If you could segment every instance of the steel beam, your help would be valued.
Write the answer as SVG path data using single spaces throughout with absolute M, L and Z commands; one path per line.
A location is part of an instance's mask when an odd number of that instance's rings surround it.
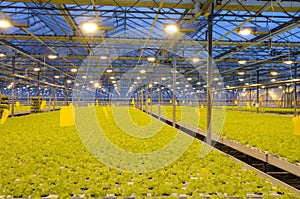
M 73 43 L 71 42 L 76 42 L 85 44 L 90 42 L 95 43 L 103 43 L 103 39 L 100 37 L 96 37 L 74 36 L 51 36 L 35 35 L 44 41 L 68 42 Z M 114 44 L 145 44 L 145 39 L 141 39 L 135 38 L 131 39 L 125 38 L 107 38 L 105 43 Z M 27 41 L 31 40 L 33 41 L 36 39 L 29 35 L 15 34 L 4 34 L 0 36 L 0 40 L 12 40 Z M 243 41 L 225 41 L 219 40 L 221 41 L 215 42 L 213 46 L 249 46 L 253 44 L 253 42 Z M 287 47 L 289 46 L 294 48 L 300 48 L 300 42 L 292 42 L 288 43 L 284 42 L 275 42 L 277 41 L 271 43 L 273 47 Z M 192 46 L 197 45 L 207 45 L 206 40 L 194 41 L 193 42 L 189 41 L 182 41 L 178 40 L 178 45 Z M 159 45 L 171 43 L 173 42 L 173 40 L 161 39 L 149 39 L 147 44 L 151 45 L 155 44 Z M 266 41 L 257 44 L 256 46 L 269 46 L 271 42 Z
M 265 41 L 270 39 L 278 35 L 293 29 L 299 27 L 299 21 L 297 21 L 297 18 L 294 19 L 284 24 L 279 27 L 274 28 L 272 32 L 269 34 L 265 36 L 264 36 L 258 40 L 251 43 L 251 45 L 240 48 L 239 48 L 235 51 L 231 51 L 225 54 L 218 57 L 216 61 L 222 61 L 222 60 L 245 50 L 249 48 L 265 42 Z
M 113 6 L 130 7 L 134 6 L 135 7 L 139 7 L 158 8 L 161 1 L 147 0 L 138 0 L 140 1 L 132 0 L 113 0 L 115 1 L 109 0 L 103 0 L 99 1 L 95 1 L 95 5 L 106 6 Z M 220 5 L 216 5 L 214 9 L 217 10 L 221 9 L 224 10 L 240 10 L 244 11 L 244 7 L 247 7 L 247 10 L 252 11 L 257 11 L 261 9 L 265 2 L 256 0 L 251 0 L 243 1 L 243 7 L 242 5 L 230 0 L 226 0 L 221 2 L 223 5 L 226 4 L 225 6 Z M 90 1 L 82 0 L 75 0 L 77 1 L 71 0 L 8 0 L 8 2 L 28 2 L 32 3 L 32 2 L 43 5 L 48 4 L 67 4 L 88 5 L 90 4 Z M 178 0 L 174 1 L 175 0 L 165 0 L 163 8 L 191 9 L 195 9 L 195 5 L 194 1 L 190 0 L 181 0 L 183 1 Z M 277 12 L 281 12 L 283 11 L 282 7 L 284 7 L 285 11 L 290 12 L 299 12 L 300 3 L 295 1 L 293 2 L 285 1 L 287 2 L 281 2 L 279 6 L 274 4 L 272 11 Z
M 250 64 L 245 66 L 247 67 L 255 65 L 261 63 L 282 63 L 282 60 L 272 60 L 278 58 L 280 58 L 287 55 L 287 53 L 274 57 L 272 57 L 268 59 L 260 59 L 262 60 L 255 59 L 251 60 L 247 60 Z M 98 56 L 94 56 L 76 55 L 65 55 L 63 56 L 58 56 L 58 60 L 59 58 L 74 59 L 92 59 L 98 60 L 102 59 Z M 120 56 L 118 57 L 110 57 L 111 60 L 116 60 L 131 61 L 135 61 L 139 59 L 139 57 L 128 57 Z M 33 58 L 36 59 L 40 58 L 44 58 L 44 55 L 36 54 L 30 54 L 29 60 Z M 72 65 L 60 65 L 62 66 L 56 65 L 58 66 L 51 65 L 51 67 L 56 67 L 71 68 L 74 66 Z M 189 62 L 190 60 L 191 59 L 177 57 L 176 60 L 179 61 L 184 61 Z M 233 62 L 237 63 L 239 59 L 225 59 L 224 62 Z M 158 61 L 171 61 L 174 59 L 170 58 L 159 58 Z M 17 57 L 21 57 L 24 58 L 28 57 L 27 55 L 23 55 L 23 57 L 22 54 Z M 12 57 L 15 55 L 11 54 L 7 54 L 6 56 L 8 57 Z M 147 57 L 142 57 L 141 60 L 146 61 L 147 61 Z M 212 60 L 215 62 L 218 60 L 214 59 Z M 241 68 L 240 66 L 239 68 L 231 69 L 233 70 Z M 22 65 L 26 65 L 26 63 L 22 63 Z

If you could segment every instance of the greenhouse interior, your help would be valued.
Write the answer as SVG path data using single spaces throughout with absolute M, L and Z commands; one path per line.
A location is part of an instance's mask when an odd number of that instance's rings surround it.
M 300 198 L 300 71 L 300 0 L 94 0 L 1 0 L 0 6 L 0 198 L 168 198 L 296 198 Z

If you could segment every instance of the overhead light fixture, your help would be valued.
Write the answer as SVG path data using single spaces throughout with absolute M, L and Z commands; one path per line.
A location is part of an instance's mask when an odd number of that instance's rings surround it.
M 289 65 L 293 63 L 295 63 L 291 60 L 286 60 L 282 62 Z
M 244 71 L 240 71 L 239 70 L 238 75 L 245 75 L 245 72 Z
M 180 27 L 180 32 L 195 32 L 195 26 L 192 24 L 181 24 Z
M 259 34 L 263 35 L 265 34 L 269 34 L 270 31 L 269 28 L 265 27 L 261 27 L 249 26 L 244 26 L 240 27 L 237 27 L 236 29 L 237 33 L 245 36 L 247 35 L 254 34 Z
M 150 88 L 154 87 L 153 86 L 150 82 L 149 87 Z
M 108 59 L 108 57 L 103 55 L 104 56 L 100 56 L 101 61 L 102 60 L 104 60 Z
M 141 75 L 142 74 L 146 73 L 146 70 L 142 69 L 143 70 L 140 70 Z
M 282 86 L 277 87 L 280 89 L 282 89 Z
M 49 54 L 48 57 L 50 59 L 56 59 L 57 57 L 57 55 L 53 54 Z
M 166 77 L 162 77 L 161 80 L 165 81 L 167 78 Z
M 86 76 L 82 76 L 83 79 L 86 79 L 88 77 Z
M 99 88 L 100 85 L 97 81 L 95 84 L 94 82 L 94 87 L 97 88 Z
M 114 24 L 115 23 L 109 22 L 101 22 L 101 25 L 99 26 L 99 30 L 107 30 L 105 31 L 114 30 L 115 29 Z
M 154 62 L 155 61 L 155 57 L 149 57 L 146 59 L 150 62 Z
M 6 55 L 5 53 L 1 52 L 0 53 L 0 58 L 7 56 Z
M 0 20 L 0 28 L 7 28 L 12 26 L 12 25 L 10 21 L 10 20 L 2 18 Z
M 55 75 L 54 77 L 55 79 L 59 79 L 61 77 L 59 75 Z
M 77 68 L 72 68 L 71 71 L 72 73 L 76 73 L 78 71 Z
M 89 82 L 92 84 L 95 82 L 92 80 Z
M 191 81 L 193 79 L 190 77 L 186 79 L 189 81 Z
M 248 61 L 244 60 L 239 60 L 238 63 L 242 65 L 246 63 Z
M 271 82 L 275 82 L 277 80 L 275 79 L 271 79 Z
M 113 23 L 109 22 L 101 22 L 101 25 L 100 26 L 93 22 L 86 22 L 82 24 L 82 28 L 84 31 L 84 32 L 88 33 L 92 33 L 97 31 L 98 30 L 114 30 L 115 28 Z
M 243 36 L 250 35 L 251 34 L 251 30 L 247 28 L 242 28 L 244 29 L 240 28 L 238 28 L 236 29 L 238 34 L 245 35 Z
M 33 69 L 35 72 L 39 72 L 40 70 L 41 69 L 37 67 Z
M 201 61 L 201 59 L 196 57 L 194 57 L 190 60 L 194 63 L 196 63 Z
M 82 29 L 87 33 L 92 33 L 98 30 L 98 27 L 96 23 L 92 22 L 85 22 L 84 24 L 83 22 Z
M 242 78 L 237 79 L 242 82 L 245 80 Z
M 175 24 L 165 24 L 164 27 L 165 32 L 169 34 L 173 34 L 179 32 L 195 32 L 195 30 L 196 30 L 194 25 L 192 24 L 179 24 L 181 25 Z
M 166 24 L 165 26 L 164 24 L 164 29 L 166 33 L 170 34 L 174 34 L 178 32 L 179 32 L 179 28 L 178 25 L 174 24 Z
M 110 77 L 111 81 L 112 80 L 116 78 L 113 76 Z
M 278 75 L 278 72 L 276 71 L 271 71 L 270 74 L 274 76 Z
M 114 84 L 117 82 L 114 80 L 111 82 Z
M 138 80 L 139 80 L 142 78 L 140 77 L 135 78 Z
M 67 80 L 66 83 L 70 84 L 71 82 L 72 84 L 72 80 Z
M 106 72 L 110 73 L 114 70 L 111 69 L 107 69 Z

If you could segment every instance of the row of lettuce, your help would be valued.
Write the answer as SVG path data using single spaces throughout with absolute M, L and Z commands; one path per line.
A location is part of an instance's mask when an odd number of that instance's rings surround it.
M 255 114 L 246 112 L 232 111 L 225 108 L 214 108 L 212 112 L 212 128 L 215 133 L 220 136 L 224 136 L 229 139 L 237 141 L 242 144 L 247 145 L 280 157 L 285 158 L 290 162 L 295 163 L 300 163 L 300 152 L 299 148 L 300 144 L 300 136 L 293 133 L 294 131 L 294 125 L 292 120 L 293 116 L 285 116 L 266 114 Z M 206 129 L 207 109 L 199 107 L 184 107 L 176 106 L 176 120 L 181 121 L 190 125 L 196 126 L 202 129 Z M 161 107 L 161 115 L 172 118 L 173 110 L 172 106 Z M 154 113 L 158 113 L 158 107 L 156 106 L 151 108 Z
M 258 108 L 258 112 L 261 113 L 265 113 L 282 114 L 294 114 L 294 109 L 292 108 L 266 108 L 260 107 L 262 108 Z M 250 108 L 243 106 L 227 106 L 226 109 L 229 110 L 240 111 L 253 112 L 257 112 L 257 109 L 254 107 L 250 107 Z M 300 114 L 300 110 L 298 108 L 296 111 L 297 114 Z
M 8 119 L 6 123 L 1 126 L 0 152 L 0 188 L 0 196 L 20 198 L 56 196 L 63 198 L 69 198 L 73 196 L 83 196 L 87 198 L 91 197 L 116 196 L 159 197 L 164 196 L 177 198 L 181 193 L 198 198 L 206 194 L 218 198 L 228 196 L 239 196 L 244 198 L 248 194 L 263 194 L 266 198 L 276 193 L 279 197 L 286 198 L 297 197 L 284 188 L 272 185 L 269 181 L 260 177 L 253 171 L 243 169 L 241 165 L 233 161 L 220 152 L 213 151 L 202 158 L 198 156 L 205 145 L 196 140 L 192 140 L 186 151 L 178 156 L 174 162 L 157 170 L 149 171 L 142 163 L 137 170 L 144 169 L 144 172 L 126 171 L 112 168 L 108 165 L 103 164 L 90 154 L 82 143 L 82 134 L 78 134 L 75 127 L 59 127 L 59 112 L 49 112 Z M 95 107 L 97 121 L 109 141 L 114 145 L 130 153 L 151 153 L 159 150 L 170 143 L 178 136 L 187 136 L 133 108 L 111 108 Z M 110 160 L 122 164 L 131 164 L 111 156 Z M 165 157 L 157 157 L 156 162 L 164 162 Z M 78 124 L 82 121 L 75 120 Z M 100 148 L 103 143 L 99 143 Z

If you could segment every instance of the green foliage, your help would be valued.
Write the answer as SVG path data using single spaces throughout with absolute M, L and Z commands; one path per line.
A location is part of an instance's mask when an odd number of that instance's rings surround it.
M 133 173 L 117 171 L 107 167 L 90 155 L 83 145 L 74 127 L 59 127 L 59 112 L 46 113 L 14 118 L 9 118 L 5 124 L 1 126 L 0 152 L 0 195 L 27 198 L 38 198 L 51 195 L 57 195 L 61 198 L 79 197 L 83 195 L 87 198 L 109 196 L 113 195 L 122 197 L 134 195 L 140 198 L 146 198 L 149 193 L 153 197 L 170 196 L 174 193 L 185 194 L 199 198 L 201 194 L 212 194 L 215 198 L 219 194 L 245 197 L 246 193 L 262 193 L 267 195 L 280 192 L 282 196 L 293 196 L 286 188 L 272 187 L 270 183 L 253 172 L 244 170 L 229 158 L 217 152 L 213 151 L 203 159 L 198 158 L 201 146 L 201 142 L 194 140 L 187 151 L 175 162 L 168 166 L 157 171 L 146 173 Z M 110 112 L 110 116 L 103 124 L 103 128 L 111 129 L 112 134 L 119 135 L 116 137 L 112 136 L 112 141 L 117 143 L 116 138 L 123 139 L 124 144 L 118 143 L 126 149 L 136 148 L 140 150 L 148 146 L 147 151 L 155 150 L 170 141 L 175 132 L 169 127 L 165 127 L 157 135 L 147 138 L 139 144 L 140 139 L 125 137 L 125 133 L 115 127 Z M 145 114 L 134 110 L 135 120 L 143 119 Z M 127 142 L 136 139 L 133 147 Z M 100 120 L 106 118 L 97 111 Z
M 300 152 L 299 148 L 300 144 L 300 136 L 294 134 L 293 129 L 292 116 L 285 116 L 265 114 L 258 114 L 243 112 L 230 111 L 229 107 L 226 113 L 224 126 L 221 135 L 226 137 L 229 139 L 238 141 L 242 144 L 257 148 L 263 151 L 268 151 L 269 154 L 273 154 L 285 158 L 290 162 L 295 163 L 300 162 Z M 206 129 L 206 109 L 199 108 L 200 120 L 198 127 L 202 129 Z M 177 110 L 177 118 L 181 118 L 181 115 L 188 115 L 185 113 L 195 113 L 194 107 L 182 107 Z M 166 116 L 172 119 L 172 107 L 164 107 L 166 111 Z M 273 109 L 263 109 L 265 112 L 269 111 L 273 111 Z M 218 122 L 218 118 L 213 118 L 213 122 Z M 216 113 L 215 117 L 217 117 Z
M 292 108 L 259 108 L 259 113 L 266 113 L 283 114 L 294 114 L 294 109 Z M 256 108 L 254 107 L 249 108 L 242 106 L 228 106 L 227 105 L 226 110 L 238 111 L 255 112 L 256 112 Z M 297 114 L 299 114 L 300 112 L 299 110 L 297 110 Z

